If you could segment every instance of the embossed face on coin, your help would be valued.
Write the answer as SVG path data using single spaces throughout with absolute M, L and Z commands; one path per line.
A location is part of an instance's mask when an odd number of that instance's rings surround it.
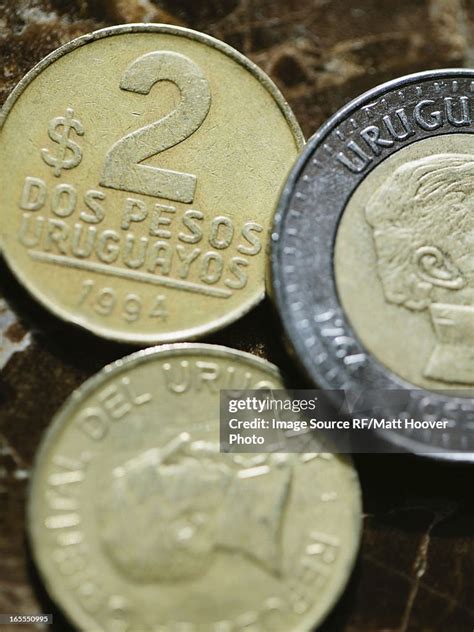
M 387 84 L 367 93 L 335 115 L 312 141 L 289 180 L 276 218 L 272 266 L 274 290 L 288 335 L 306 369 L 322 387 L 353 389 L 427 389 L 414 391 L 413 413 L 422 401 L 437 418 L 454 418 L 454 429 L 441 449 L 474 451 L 474 436 L 461 425 L 466 413 L 467 400 L 457 395 L 471 396 L 474 383 L 474 132 L 473 73 L 461 71 L 422 73 Z M 405 440 L 400 432 L 396 440 L 413 447 L 429 444 L 435 438 L 414 434 Z M 453 397 L 440 391 L 454 388 Z
M 356 554 L 360 529 L 361 512 L 358 479 L 349 461 L 327 454 L 232 454 L 219 452 L 219 388 L 281 388 L 281 377 L 273 365 L 247 354 L 209 345 L 183 344 L 147 350 L 110 366 L 78 390 L 60 411 L 43 443 L 35 465 L 29 500 L 29 525 L 34 554 L 49 592 L 81 630 L 127 630 L 134 632 L 187 629 L 208 632 L 238 629 L 245 624 L 268 632 L 309 631 L 325 616 L 345 586 Z
M 334 258 L 336 282 L 341 302 L 353 327 L 364 344 L 383 364 L 409 382 L 429 389 L 474 386 L 474 159 L 474 136 L 453 133 L 448 137 L 433 137 L 405 147 L 388 158 L 370 173 L 348 202 L 337 233 Z M 397 345 L 400 339 L 411 340 L 408 348 Z
M 104 337 L 141 344 L 187 339 L 205 334 L 239 318 L 263 297 L 265 261 L 269 227 L 279 189 L 303 142 L 301 132 L 286 102 L 269 78 L 251 62 L 222 42 L 187 29 L 158 25 L 134 25 L 106 29 L 75 40 L 47 57 L 26 76 L 4 105 L 0 143 L 0 242 L 7 264 L 32 295 L 55 314 Z

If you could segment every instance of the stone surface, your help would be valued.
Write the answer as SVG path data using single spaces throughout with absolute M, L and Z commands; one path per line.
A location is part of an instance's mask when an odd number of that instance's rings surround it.
M 308 136 L 334 111 L 355 96 L 385 80 L 418 70 L 471 64 L 474 60 L 474 2 L 467 0 L 301 0 L 0 0 L 0 99 L 1 103 L 24 73 L 51 50 L 74 37 L 100 27 L 121 22 L 156 21 L 178 24 L 204 31 L 228 42 L 256 61 L 274 78 L 294 109 Z M 347 592 L 323 627 L 324 632 L 471 632 L 474 628 L 474 523 L 472 468 L 449 466 L 411 457 L 366 455 L 356 458 L 364 492 L 365 527 L 360 557 Z M 24 529 L 24 507 L 28 478 L 37 445 L 53 414 L 76 386 L 107 363 L 130 352 L 131 348 L 99 341 L 57 321 L 42 310 L 23 291 L 0 262 L 0 612 L 54 612 L 54 632 L 71 629 L 45 595 L 29 558 Z M 296 380 L 293 367 L 282 346 L 275 318 L 267 302 L 240 322 L 207 340 L 250 351 L 276 362 Z M 12 631 L 35 629 L 27 626 L 11 626 Z

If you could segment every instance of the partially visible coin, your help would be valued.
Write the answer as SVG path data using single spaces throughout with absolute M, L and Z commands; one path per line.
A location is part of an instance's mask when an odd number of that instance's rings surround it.
M 361 501 L 357 476 L 349 461 L 327 454 L 232 454 L 219 452 L 219 389 L 281 388 L 281 378 L 275 366 L 251 355 L 212 345 L 177 344 L 140 352 L 105 368 L 75 392 L 57 415 L 38 453 L 30 490 L 28 520 L 33 552 L 49 592 L 79 629 L 89 632 L 163 632 L 167 631 L 230 632 L 246 628 L 272 632 L 309 631 L 324 618 L 344 588 L 355 559 L 361 527 Z
M 474 368 L 474 72 L 465 69 L 422 73 L 387 83 L 363 95 L 342 109 L 312 138 L 287 183 L 274 224 L 272 262 L 273 290 L 288 337 L 299 359 L 315 383 L 324 388 L 353 390 L 411 389 L 408 416 L 417 419 L 427 413 L 435 419 L 449 419 L 453 423 L 448 433 L 420 430 L 385 433 L 386 437 L 403 449 L 419 452 L 430 450 L 449 459 L 474 459 L 473 399 Z
M 279 90 L 259 68 L 231 47 L 211 37 L 187 29 L 162 25 L 134 25 L 108 28 L 74 40 L 45 58 L 22 80 L 6 102 L 0 122 L 0 245 L 9 267 L 30 293 L 55 315 L 105 337 L 144 345 L 199 337 L 237 319 L 263 298 L 265 265 L 271 220 L 280 188 L 303 142 L 301 130 Z

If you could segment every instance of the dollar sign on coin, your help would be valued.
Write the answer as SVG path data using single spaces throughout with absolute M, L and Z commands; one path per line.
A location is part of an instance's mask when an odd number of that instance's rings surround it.
M 142 345 L 191 339 L 204 335 L 238 319 L 264 297 L 265 266 L 271 218 L 280 187 L 303 143 L 303 136 L 287 103 L 268 77 L 245 57 L 225 44 L 203 34 L 166 25 L 135 25 L 109 28 L 70 42 L 37 65 L 12 93 L 0 116 L 0 243 L 6 262 L 34 297 L 59 316 L 104 337 Z M 40 155 L 30 147 L 44 147 L 45 129 L 54 143 Z M 78 149 L 78 137 L 87 129 L 87 151 Z M 57 181 L 67 168 L 67 181 Z M 22 142 L 27 127 L 28 143 Z
M 52 119 L 48 128 L 48 135 L 54 142 L 59 144 L 59 151 L 56 156 L 51 154 L 48 149 L 44 148 L 41 151 L 42 158 L 49 166 L 54 167 L 54 176 L 60 177 L 63 169 L 71 169 L 79 165 L 82 159 L 82 151 L 79 145 L 70 138 L 70 134 L 74 130 L 78 136 L 84 136 L 84 129 L 80 121 L 74 118 L 74 112 L 72 108 L 67 108 L 65 117 L 61 116 Z M 72 151 L 72 156 L 68 157 L 68 150 Z

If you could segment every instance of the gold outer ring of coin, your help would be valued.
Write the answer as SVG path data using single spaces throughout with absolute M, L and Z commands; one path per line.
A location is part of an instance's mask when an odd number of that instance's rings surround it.
M 151 579 L 145 573 L 161 572 L 157 548 L 146 549 L 146 566 L 138 566 L 133 560 L 147 536 L 140 537 L 141 523 L 150 526 L 149 519 L 140 515 L 141 503 L 133 510 L 123 504 L 138 484 L 137 465 L 158 446 L 161 455 L 186 429 L 196 443 L 209 446 L 219 437 L 217 417 L 219 390 L 211 398 L 196 389 L 189 395 L 196 416 L 189 422 L 189 400 L 176 403 L 183 394 L 173 394 L 164 386 L 167 379 L 158 376 L 170 371 L 170 363 L 188 361 L 190 373 L 198 369 L 212 372 L 211 364 L 221 362 L 221 376 L 229 375 L 281 387 L 281 375 L 275 366 L 256 356 L 219 346 L 193 343 L 181 343 L 142 350 L 106 367 L 74 392 L 56 415 L 36 455 L 28 501 L 28 529 L 33 553 L 49 593 L 79 628 L 88 632 L 104 632 L 108 604 L 131 613 L 133 605 L 153 603 L 156 608 L 143 618 L 119 629 L 141 632 L 151 623 L 165 624 L 175 614 L 180 622 L 195 609 L 189 603 L 185 578 L 177 576 L 166 582 L 161 575 L 150 587 L 146 582 L 135 584 L 127 574 L 134 563 L 139 573 L 135 580 Z M 218 510 L 230 516 L 233 550 L 220 549 L 213 561 L 192 578 L 190 591 L 201 596 L 198 611 L 203 612 L 202 599 L 208 598 L 209 615 L 196 629 L 214 631 L 214 618 L 222 622 L 222 612 L 235 619 L 254 610 L 260 616 L 267 616 L 265 603 L 281 600 L 276 619 L 261 628 L 289 632 L 308 632 L 321 623 L 343 591 L 355 561 L 361 532 L 361 502 L 358 478 L 348 459 L 330 455 L 288 455 L 292 477 L 285 496 L 281 495 L 285 468 L 272 466 L 265 488 L 255 477 L 241 476 L 245 487 L 232 487 L 231 504 L 245 509 L 241 522 L 224 498 L 215 499 Z M 112 421 L 104 439 L 95 441 L 78 430 L 79 423 L 106 392 L 117 410 L 124 406 L 110 386 L 125 382 L 138 405 L 150 406 L 140 433 L 133 432 L 141 413 L 134 411 Z M 119 470 L 134 472 L 130 488 L 120 483 L 118 505 L 128 524 L 133 523 L 130 542 L 120 534 L 120 546 L 112 549 L 126 551 L 120 574 L 104 549 L 104 532 L 113 546 L 109 529 L 121 521 L 111 509 L 112 486 L 101 496 L 101 484 Z M 198 464 L 170 488 L 175 492 L 187 483 L 190 498 L 206 498 L 221 487 L 209 476 L 209 450 Z M 264 568 L 265 562 L 254 558 L 272 538 L 279 541 L 280 571 L 276 573 Z M 80 602 L 81 589 L 87 602 L 87 595 L 97 596 L 101 618 L 86 613 Z M 160 543 L 160 527 L 166 534 L 165 542 L 173 541 L 174 530 L 155 511 L 153 524 Z M 188 555 L 168 559 L 164 572 L 176 570 L 187 573 Z M 255 458 L 261 456 L 221 454 L 216 463 L 221 473 L 235 456 Z M 246 530 L 240 544 L 235 524 L 265 525 L 265 530 Z M 203 472 L 212 489 L 202 496 L 202 488 L 193 486 Z M 160 457 L 156 470 L 162 483 L 167 459 Z M 157 407 L 171 405 L 175 415 L 157 415 Z M 160 396 L 144 403 L 150 384 Z M 160 598 L 166 605 L 167 616 L 157 616 Z M 153 482 L 145 475 L 148 499 L 153 493 Z M 108 517 L 105 527 L 96 513 L 104 510 Z M 303 598 L 308 606 L 300 613 L 292 608 L 301 606 Z M 208 506 L 199 510 L 201 516 L 214 510 Z M 181 462 L 172 455 L 174 473 Z M 198 548 L 190 549 L 190 559 L 202 550 Z M 257 549 L 248 558 L 249 542 Z M 74 472 L 76 460 L 84 470 Z M 128 428 L 119 430 L 127 417 Z M 224 577 L 233 577 L 230 587 Z M 207 400 L 204 412 L 198 407 Z M 223 527 L 219 518 L 212 522 Z M 179 507 L 185 504 L 181 493 Z M 286 455 L 267 455 L 269 459 Z M 101 445 L 106 440 L 109 452 Z M 157 492 L 164 493 L 161 482 Z M 186 504 L 187 515 L 193 512 Z
M 14 115 L 25 123 L 20 132 L 24 135 L 27 126 L 29 147 L 33 146 L 36 153 L 33 172 L 29 173 L 28 157 L 19 158 L 24 173 L 5 178 L 2 196 L 8 202 L 7 211 L 13 203 L 20 206 L 22 193 L 26 192 L 26 176 L 34 178 L 46 173 L 43 179 L 47 189 L 45 207 L 32 212 L 31 227 L 42 212 L 45 216 L 42 220 L 49 226 L 48 230 L 55 231 L 48 222 L 52 220 L 68 225 L 67 246 L 60 246 L 68 251 L 68 256 L 63 256 L 55 242 L 50 248 L 45 258 L 44 248 L 36 248 L 39 252 L 25 254 L 16 240 L 20 224 L 18 219 L 18 229 L 7 229 L 9 218 L 4 219 L 5 225 L 0 230 L 0 248 L 9 267 L 28 292 L 47 309 L 62 319 L 86 329 L 102 337 L 118 341 L 145 345 L 194 339 L 224 327 L 242 316 L 263 299 L 265 291 L 265 260 L 272 214 L 277 201 L 278 192 L 299 150 L 304 145 L 304 138 L 292 111 L 276 86 L 266 74 L 243 55 L 226 44 L 210 36 L 180 27 L 157 24 L 134 24 L 107 28 L 79 37 L 51 53 L 26 74 L 9 96 L 0 115 L 0 141 L 3 145 L 0 151 L 8 159 L 8 146 L 16 145 L 16 151 L 21 149 L 23 135 L 16 143 L 7 143 L 11 133 L 19 133 L 17 128 L 6 134 L 9 117 Z M 218 178 L 227 168 L 226 163 L 231 161 L 230 154 L 234 155 L 240 136 L 235 131 L 239 127 L 236 123 L 237 111 L 244 111 L 248 121 L 248 139 L 258 137 L 257 129 L 267 128 L 265 139 L 259 144 L 252 140 L 254 152 L 248 159 L 249 173 L 253 172 L 260 150 L 266 149 L 266 177 L 262 177 L 263 172 L 254 174 L 254 185 L 243 187 L 247 173 L 243 167 L 243 153 L 239 153 L 241 168 L 232 170 L 233 182 L 221 179 L 220 191 L 213 191 L 212 196 L 205 194 L 211 199 L 212 210 L 198 207 L 201 201 L 205 207 L 206 201 L 199 192 L 207 175 L 212 172 L 212 168 L 195 138 L 199 135 L 199 128 L 183 139 L 177 141 L 166 150 L 159 150 L 155 168 L 169 172 L 179 170 L 179 176 L 190 176 L 186 173 L 187 162 L 192 168 L 203 161 L 201 175 L 197 177 L 196 201 L 198 211 L 204 213 L 205 228 L 185 229 L 188 245 L 179 242 L 177 236 L 182 226 L 177 220 L 182 221 L 178 214 L 197 207 L 188 205 L 186 209 L 181 201 L 172 201 L 166 196 L 149 197 L 132 192 L 129 198 L 136 199 L 147 205 L 147 220 L 150 224 L 155 201 L 160 202 L 162 216 L 155 228 L 166 232 L 170 217 L 178 226 L 172 236 L 172 264 L 177 268 L 160 275 L 163 263 L 159 263 L 153 272 L 149 272 L 152 262 L 138 270 L 131 270 L 122 263 L 114 278 L 105 275 L 105 268 L 117 267 L 102 263 L 95 257 L 94 266 L 84 266 L 88 259 L 76 258 L 71 262 L 64 259 L 73 259 L 69 254 L 73 237 L 73 223 L 79 224 L 84 231 L 78 239 L 82 248 L 93 230 L 97 228 L 96 241 L 106 232 L 110 231 L 112 218 L 120 238 L 121 258 L 124 252 L 126 235 L 120 223 L 119 213 L 114 213 L 114 219 L 105 212 L 105 219 L 100 224 L 80 223 L 79 212 L 85 210 L 90 215 L 89 208 L 85 206 L 85 194 L 92 194 L 92 204 L 106 206 L 108 201 L 113 208 L 124 208 L 125 200 L 130 191 L 116 182 L 99 186 L 99 179 L 110 151 L 119 140 L 121 134 L 133 131 L 141 131 L 152 124 L 153 120 L 143 121 L 148 124 L 140 127 L 134 121 L 142 122 L 147 115 L 151 97 L 144 96 L 144 88 L 134 89 L 125 93 L 124 97 L 118 87 L 125 64 L 118 64 L 119 70 L 114 69 L 113 81 L 106 79 L 114 90 L 106 105 L 110 113 L 110 102 L 114 109 L 114 120 L 119 121 L 106 130 L 101 129 L 101 140 L 107 131 L 107 136 L 99 150 L 93 142 L 95 152 L 87 145 L 89 154 L 84 148 L 84 160 L 77 166 L 78 170 L 86 166 L 87 182 L 82 174 L 78 184 L 73 182 L 77 189 L 77 205 L 71 217 L 64 215 L 65 221 L 55 215 L 49 207 L 55 190 L 54 186 L 68 181 L 74 171 L 68 171 L 69 167 L 55 167 L 57 178 L 52 177 L 51 166 L 45 164 L 46 159 L 59 160 L 56 155 L 51 155 L 58 147 L 48 135 L 48 126 L 68 115 L 69 121 L 78 119 L 79 125 L 67 140 L 86 142 L 88 130 L 83 128 L 79 110 L 85 106 L 80 101 L 80 85 L 73 86 L 76 103 L 69 103 L 59 95 L 55 86 L 48 86 L 51 98 L 59 107 L 41 104 L 44 112 L 40 109 L 35 110 L 35 120 L 29 123 L 22 109 L 18 110 L 24 96 L 28 97 L 45 70 L 50 73 L 57 63 L 63 63 L 68 54 L 87 49 L 87 45 L 103 42 L 112 38 L 134 34 L 141 36 L 156 34 L 168 39 L 174 36 L 183 38 L 183 45 L 190 46 L 192 42 L 206 46 L 206 55 L 211 56 L 211 50 L 222 54 L 218 66 L 223 67 L 225 59 L 235 62 L 238 67 L 246 71 L 248 76 L 241 73 L 238 86 L 256 81 L 265 89 L 261 92 L 254 87 L 255 104 L 274 104 L 264 112 L 265 118 L 261 120 L 258 111 L 245 110 L 245 95 L 240 95 L 239 107 L 228 111 L 211 114 L 218 106 L 209 105 L 211 98 L 209 94 L 208 113 L 201 113 L 203 127 L 208 122 L 205 138 L 210 138 L 209 122 L 213 116 L 220 125 L 219 133 L 227 133 L 226 123 L 229 119 L 235 139 L 230 142 L 231 151 L 226 153 L 227 139 L 213 159 L 218 166 L 218 174 L 213 182 L 219 182 Z M 202 251 L 196 260 L 196 272 L 192 272 L 193 268 L 188 268 L 195 277 L 189 283 L 182 280 L 181 274 L 185 269 L 185 264 L 181 263 L 175 251 L 179 245 L 188 248 L 184 256 L 190 256 L 189 249 L 195 249 L 196 244 L 190 241 L 196 237 L 190 230 L 200 230 Z M 159 102 L 154 98 L 154 107 L 162 107 L 158 121 L 163 121 L 166 115 L 176 107 L 176 96 L 169 81 L 159 80 Z M 219 249 L 226 243 L 224 238 L 216 237 L 218 247 L 209 246 L 209 225 L 221 213 L 224 217 L 221 224 L 217 224 L 216 230 L 232 231 L 232 244 L 227 249 Z M 130 230 L 137 229 L 133 250 L 140 240 L 150 235 L 138 222 L 132 219 Z M 208 277 L 218 276 L 215 268 L 209 272 L 220 256 L 224 263 L 224 272 L 214 287 Z M 227 96 L 238 89 L 227 83 L 215 97 L 216 101 L 222 102 L 224 92 Z M 28 191 L 33 197 L 26 198 L 29 205 L 36 203 L 35 195 L 39 194 L 38 183 L 30 183 Z M 242 235 L 246 229 L 251 240 L 258 238 L 261 249 L 257 254 L 251 254 L 252 244 Z M 54 202 L 60 206 L 69 203 L 69 193 L 63 191 Z M 152 253 L 152 246 L 158 248 L 156 241 L 147 245 L 147 257 L 150 252 L 158 260 L 158 249 Z M 262 232 L 257 235 L 249 225 L 255 222 L 261 224 Z M 64 278 L 67 271 L 70 279 L 75 279 L 74 274 L 82 274 L 87 269 L 86 275 L 71 282 Z M 41 228 L 40 246 L 48 239 L 45 228 Z M 158 281 L 149 277 L 156 276 L 156 268 L 164 285 L 160 286 Z M 182 159 L 175 160 L 177 150 L 180 156 L 185 156 L 185 164 L 181 166 Z M 243 283 L 243 275 L 249 279 L 247 285 L 240 288 L 238 283 Z M 270 156 L 277 148 L 276 162 L 272 164 Z M 96 194 L 107 194 L 103 204 Z M 129 114 L 134 107 L 139 115 L 135 118 Z M 53 269 L 54 288 L 48 283 Z M 163 320 L 169 310 L 169 324 Z M 136 250 L 132 251 L 128 258 L 134 259 Z M 87 122 L 90 113 L 87 109 L 84 114 Z M 72 157 L 69 148 L 63 156 Z M 228 307 L 218 301 L 232 302 Z M 200 223 L 194 216 L 189 222 Z M 209 252 L 214 252 L 210 259 L 205 259 Z M 206 110 L 205 95 L 201 104 Z M 149 167 L 154 158 L 146 159 Z M 168 303 L 162 309 L 161 299 Z M 213 78 L 208 76 L 208 84 L 212 84 Z M 109 173 L 109 180 L 118 176 Z M 98 58 L 95 63 L 104 62 L 103 58 Z M 148 287 L 148 282 L 153 283 L 153 290 Z M 197 265 L 202 266 L 198 276 Z M 82 70 L 83 75 L 87 78 L 87 71 Z M 135 168 L 141 164 L 137 158 Z M 179 318 L 183 319 L 183 327 L 179 323 Z M 102 87 L 97 85 L 97 95 Z M 93 259 L 97 248 L 94 244 Z M 194 296 L 196 303 L 188 299 Z M 168 297 L 165 292 L 175 293 Z M 62 77 L 66 71 L 61 67 Z M 70 267 L 59 269 L 58 265 Z M 222 205 L 218 203 L 220 194 Z M 200 280 L 202 274 L 206 282 Z M 208 192 L 212 189 L 206 184 Z M 66 211 L 60 207 L 61 214 Z M 186 301 L 179 297 L 185 295 Z M 41 117 L 41 129 L 38 121 Z M 233 226 L 229 226 L 229 217 Z M 192 64 L 194 60 L 186 59 Z M 86 229 L 88 236 L 84 239 Z M 4 218 L 7 212 L 3 209 Z M 118 89 L 119 95 L 114 97 Z M 136 207 L 131 208 L 137 213 Z M 36 250 L 31 246 L 30 251 Z M 248 254 L 242 255 L 243 250 Z

